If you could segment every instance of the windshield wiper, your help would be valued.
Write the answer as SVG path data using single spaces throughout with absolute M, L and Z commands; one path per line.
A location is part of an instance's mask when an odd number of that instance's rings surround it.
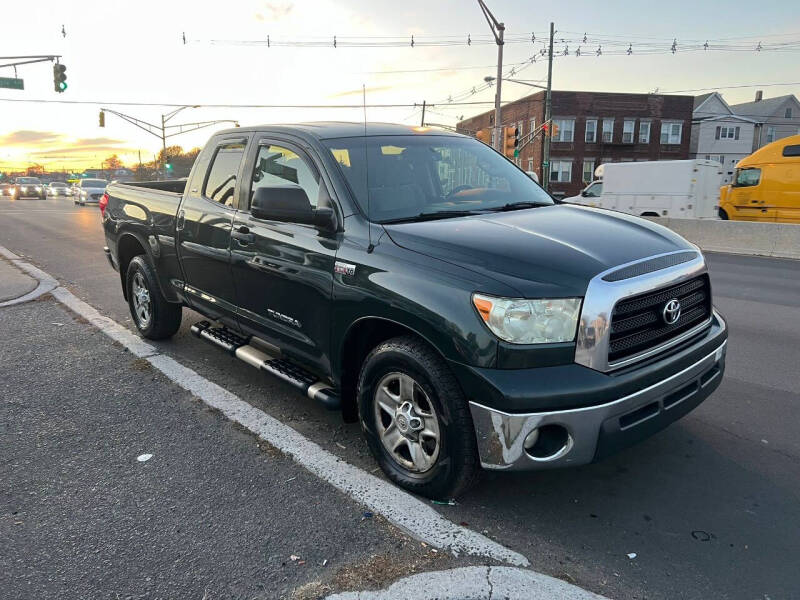
M 412 216 L 382 221 L 383 224 L 395 224 L 400 223 L 422 221 L 440 219 L 453 217 L 468 216 L 482 213 L 486 210 L 444 210 L 446 211 L 424 212 Z
M 519 201 L 521 202 L 507 203 L 507 204 L 489 209 L 489 210 L 498 212 L 509 211 L 547 206 L 547 204 L 537 202 L 525 201 Z

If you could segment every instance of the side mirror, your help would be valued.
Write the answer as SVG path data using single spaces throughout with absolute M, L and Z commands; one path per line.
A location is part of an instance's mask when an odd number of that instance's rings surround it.
M 336 225 L 335 214 L 332 208 L 328 207 L 313 208 L 304 189 L 296 184 L 288 183 L 280 185 L 259 187 L 255 191 L 251 207 L 251 213 L 254 218 L 269 220 L 310 225 L 327 230 L 335 229 Z
M 588 192 L 586 190 L 582 190 L 580 194 L 582 197 L 586 197 L 588 196 Z

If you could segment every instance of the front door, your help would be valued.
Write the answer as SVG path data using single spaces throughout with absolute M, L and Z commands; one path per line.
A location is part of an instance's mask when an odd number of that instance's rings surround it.
M 247 332 L 263 338 L 305 363 L 314 366 L 320 374 L 330 374 L 331 300 L 335 258 L 341 234 L 322 232 L 313 226 L 257 219 L 250 215 L 249 206 L 255 190 L 260 186 L 294 183 L 302 187 L 313 206 L 332 203 L 319 168 L 303 150 L 289 142 L 261 138 L 253 147 L 252 172 L 248 172 L 249 193 L 240 196 L 248 204 L 235 214 L 231 257 L 241 327 Z
M 235 213 L 235 204 L 239 174 L 244 155 L 247 140 L 241 136 L 235 139 L 218 139 L 216 144 L 211 143 L 198 158 L 198 162 L 178 213 L 177 226 L 178 249 L 185 278 L 184 287 L 187 299 L 197 308 L 211 318 L 235 322 L 236 303 L 230 260 L 231 230 Z
M 776 212 L 773 204 L 767 203 L 763 187 L 761 168 L 741 168 L 736 171 L 735 179 L 729 194 L 729 199 L 735 210 L 735 215 L 728 216 L 739 220 L 760 221 L 775 221 Z

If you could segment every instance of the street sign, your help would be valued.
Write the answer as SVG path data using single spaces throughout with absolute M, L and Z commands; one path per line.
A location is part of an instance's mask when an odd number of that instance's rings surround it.
M 0 77 L 0 88 L 4 88 L 22 90 L 24 89 L 24 83 L 23 79 L 13 78 Z

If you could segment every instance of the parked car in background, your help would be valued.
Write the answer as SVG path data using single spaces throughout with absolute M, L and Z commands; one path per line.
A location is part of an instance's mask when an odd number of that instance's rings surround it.
M 39 178 L 31 177 L 17 177 L 15 181 L 15 196 L 18 198 L 33 198 L 46 199 L 46 194 L 45 187 Z
M 64 196 L 64 197 L 72 195 L 72 190 L 66 183 L 62 182 L 51 182 L 47 187 L 46 192 L 48 196 Z
M 591 183 L 577 196 L 565 198 L 564 202 L 609 209 L 638 216 L 681 218 L 717 218 L 719 198 L 719 186 L 722 180 L 722 166 L 715 160 L 688 160 L 606 163 L 599 166 L 594 172 L 598 180 Z
M 732 183 L 721 188 L 719 215 L 721 219 L 794 223 L 800 223 L 800 135 L 783 138 L 766 145 L 742 160 L 737 164 Z
M 15 192 L 15 188 L 13 183 L 0 183 L 0 196 L 13 196 Z
M 99 179 L 83 179 L 78 181 L 73 190 L 74 203 L 82 205 L 89 203 L 98 203 L 102 197 L 108 184 L 107 180 Z

